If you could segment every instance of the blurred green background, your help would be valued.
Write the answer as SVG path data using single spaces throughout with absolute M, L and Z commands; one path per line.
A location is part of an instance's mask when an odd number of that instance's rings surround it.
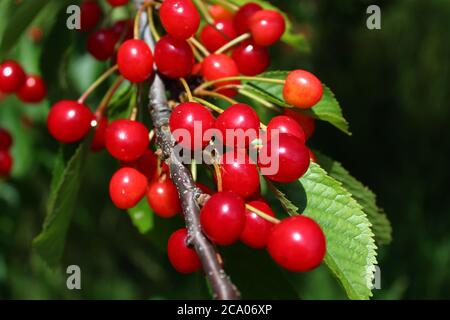
M 333 90 L 344 111 L 353 134 L 350 138 L 325 123 L 319 123 L 311 145 L 340 161 L 344 166 L 377 194 L 379 205 L 384 208 L 393 225 L 393 243 L 379 249 L 379 263 L 381 271 L 381 290 L 374 290 L 375 299 L 425 299 L 450 298 L 450 205 L 448 199 L 449 164 L 450 74 L 450 0 L 388 0 L 384 1 L 330 0 L 285 0 L 272 2 L 284 9 L 296 22 L 296 28 L 307 35 L 312 49 L 311 54 L 299 54 L 284 46 L 273 49 L 272 69 L 290 69 L 304 67 L 313 71 Z M 45 212 L 53 164 L 58 147 L 46 131 L 45 118 L 50 102 L 35 106 L 23 105 L 12 96 L 0 101 L 0 126 L 10 129 L 14 136 L 14 171 L 11 179 L 0 181 L 0 298 L 19 299 L 81 298 L 112 299 L 208 298 L 209 292 L 202 275 L 182 276 L 173 271 L 165 255 L 165 244 L 171 230 L 182 225 L 181 219 L 168 221 L 154 218 L 152 231 L 144 236 L 137 232 L 127 214 L 114 208 L 109 199 L 107 185 L 118 164 L 104 153 L 92 154 L 87 160 L 87 168 L 80 195 L 77 200 L 61 269 L 53 272 L 32 252 L 31 241 L 40 232 Z M 28 72 L 40 73 L 51 81 L 50 100 L 77 97 L 105 67 L 86 55 L 84 49 L 85 36 L 59 28 L 36 44 L 24 33 L 7 57 L 18 59 Z M 289 275 L 278 271 L 280 278 L 270 277 L 271 268 L 260 267 L 273 263 L 263 254 L 239 246 L 224 251 L 226 267 L 238 285 L 248 291 L 246 297 L 290 297 L 297 295 L 305 299 L 345 298 L 337 283 L 323 267 L 304 275 Z M 67 291 L 65 268 L 72 264 L 80 265 L 82 272 L 82 290 Z M 366 25 L 366 7 L 372 4 L 380 5 L 382 16 L 382 30 L 367 30 Z M 42 14 L 32 23 L 45 29 L 50 24 L 64 21 L 54 7 L 52 14 Z M 7 19 L 15 9 L 2 0 L 0 4 L 0 35 L 4 30 Z M 252 276 L 256 268 L 267 272 L 265 279 Z M 286 278 L 295 283 L 293 293 L 283 285 Z

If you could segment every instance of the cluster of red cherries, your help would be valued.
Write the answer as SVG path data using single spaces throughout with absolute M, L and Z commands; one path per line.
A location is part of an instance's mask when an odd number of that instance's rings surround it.
M 254 145 L 248 139 L 243 146 L 238 147 L 234 139 L 227 140 L 227 131 L 240 129 L 258 132 L 261 127 L 265 128 L 266 142 L 259 146 L 261 152 L 279 161 L 279 170 L 264 178 L 277 183 L 292 182 L 300 178 L 307 170 L 314 156 L 305 144 L 314 131 L 314 120 L 294 110 L 285 109 L 284 114 L 272 118 L 266 127 L 261 125 L 259 117 L 252 107 L 243 103 L 234 103 L 215 118 L 208 107 L 196 102 L 184 100 L 173 108 L 169 121 L 170 130 L 185 129 L 194 137 L 194 123 L 202 123 L 200 137 L 205 137 L 204 132 L 209 129 L 215 129 L 222 133 L 223 144 L 228 147 L 227 155 L 214 165 L 217 191 L 211 190 L 200 184 L 196 184 L 208 196 L 201 209 L 200 216 L 202 231 L 215 245 L 226 246 L 240 241 L 252 248 L 267 248 L 270 255 L 279 265 L 291 271 L 308 271 L 318 266 L 323 259 L 326 249 L 325 237 L 319 225 L 308 217 L 301 215 L 279 220 L 260 194 L 260 169 L 272 165 L 261 161 L 253 162 L 247 159 L 248 149 Z M 216 92 L 229 97 L 238 93 L 234 86 L 239 80 L 217 82 L 216 80 L 243 75 L 252 76 L 263 72 L 269 65 L 268 47 L 280 39 L 285 29 L 284 17 L 278 12 L 261 8 L 258 4 L 248 3 L 240 7 L 235 14 L 218 5 L 210 6 L 208 11 L 217 20 L 200 31 L 200 41 L 209 53 L 195 65 L 194 45 L 200 22 L 200 14 L 191 0 L 164 0 L 159 8 L 159 19 L 167 34 L 158 40 L 153 53 L 145 41 L 136 38 L 127 40 L 118 47 L 116 60 L 120 75 L 134 84 L 147 80 L 154 71 L 154 63 L 159 73 L 170 79 L 184 78 L 194 74 L 202 76 L 205 81 L 214 81 Z M 167 165 L 161 164 L 155 154 L 149 147 L 151 141 L 148 129 L 141 123 L 132 119 L 120 119 L 109 122 L 103 114 L 92 113 L 83 101 L 64 100 L 55 104 L 49 112 L 47 124 L 50 132 L 59 142 L 70 143 L 83 139 L 91 128 L 95 127 L 93 146 L 97 151 L 104 146 L 111 155 L 120 161 L 120 169 L 112 176 L 109 187 L 111 199 L 116 206 L 122 209 L 133 208 L 145 195 L 154 213 L 167 219 L 182 212 L 178 192 L 170 177 Z M 314 75 L 304 70 L 296 70 L 289 73 L 284 83 L 283 95 L 286 102 L 299 109 L 310 109 L 322 99 L 322 84 Z M 185 273 L 193 272 L 201 268 L 199 255 L 186 244 L 187 230 L 183 228 L 173 233 L 168 242 L 169 259 L 176 270 Z M 176 141 L 188 150 L 205 147 L 212 142 L 202 138 L 201 143 L 186 142 L 180 138 Z M 279 142 L 275 149 L 269 140 L 276 131 Z M 123 5 L 129 1 L 107 1 L 114 5 Z M 242 39 L 225 48 L 229 43 L 238 37 Z M 225 46 L 223 53 L 215 53 Z
M 12 60 L 5 60 L 0 65 L 0 93 L 2 96 L 11 94 L 15 94 L 18 99 L 25 103 L 31 104 L 40 103 L 46 96 L 47 91 L 46 86 L 42 78 L 36 75 L 27 75 L 20 64 Z M 6 129 L 0 128 L 0 177 L 9 177 L 13 163 L 13 159 L 10 152 L 10 148 L 12 144 L 12 138 L 10 133 Z

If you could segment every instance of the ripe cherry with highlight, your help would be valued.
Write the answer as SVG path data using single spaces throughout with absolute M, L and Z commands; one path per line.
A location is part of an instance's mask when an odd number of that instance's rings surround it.
M 193 36 L 196 32 L 200 23 L 200 15 L 198 12 L 196 7 L 191 0 L 164 0 L 160 9 L 160 16 L 161 22 L 165 30 L 172 36 L 178 39 L 185 40 Z
M 121 209 L 128 209 L 133 207 L 142 199 L 145 194 L 147 186 L 147 180 L 145 176 L 135 169 L 129 167 L 125 167 L 118 170 L 112 177 L 110 181 L 109 190 L 110 196 L 115 206 Z
M 219 245 L 230 245 L 237 241 L 243 229 L 245 220 L 245 202 L 236 193 L 228 191 L 224 191 L 212 195 L 202 208 L 200 214 L 200 218 L 202 229 L 211 241 Z
M 293 119 L 287 116 L 276 116 L 270 120 L 267 126 L 267 132 L 269 140 L 273 131 L 278 130 L 278 134 L 286 133 L 298 138 L 301 142 L 305 143 L 306 139 L 305 134 L 301 126 Z
M 215 123 L 215 120 L 211 113 L 207 108 L 200 104 L 195 102 L 186 102 L 180 104 L 174 108 L 170 117 L 169 122 L 171 132 L 173 133 L 178 129 L 182 133 L 181 129 L 187 130 L 187 132 L 190 138 L 190 141 L 184 141 L 183 136 L 176 133 L 174 138 L 184 147 L 193 150 L 205 147 L 209 142 L 204 135 L 206 131 L 213 128 Z M 194 126 L 198 126 L 196 131 Z M 199 137 L 202 141 L 198 140 Z M 197 136 L 194 134 L 197 133 Z M 201 131 L 200 129 L 201 124 Z
M 125 79 L 137 83 L 142 82 L 149 78 L 153 71 L 153 55 L 148 45 L 142 40 L 132 39 L 124 42 L 119 48 L 117 56 L 117 62 L 120 72 Z
M 249 25 L 250 31 L 254 40 L 256 44 L 263 46 L 269 46 L 274 44 L 280 39 L 283 34 L 285 30 L 285 21 L 283 16 L 279 12 L 271 10 L 260 10 L 255 13 L 250 17 L 249 21 Z
M 24 85 L 17 91 L 17 96 L 21 101 L 29 103 L 38 103 L 42 101 L 46 97 L 47 91 L 46 85 L 41 77 L 36 75 L 30 75 L 26 77 Z
M 124 119 L 120 119 L 112 122 L 107 128 L 105 134 L 105 141 L 106 148 L 111 155 L 117 159 L 124 161 L 132 161 L 137 159 L 143 155 L 146 151 L 149 143 L 149 133 L 146 127 L 141 123 L 136 121 Z
M 57 140 L 64 143 L 69 143 L 78 141 L 85 137 L 91 127 L 91 122 L 93 118 L 93 114 L 88 107 L 75 101 L 68 100 L 64 100 L 58 102 L 51 108 L 47 118 L 47 127 L 52 136 Z
M 321 81 L 317 77 L 311 73 L 307 71 L 303 70 L 294 70 L 288 74 L 285 83 L 283 90 L 283 96 L 285 101 L 289 104 L 301 109 L 307 109 L 312 107 L 320 101 L 322 97 L 323 93 L 323 89 Z
M 318 224 L 312 219 L 302 215 L 286 218 L 275 226 L 269 236 L 267 247 L 269 253 L 276 263 L 289 271 L 300 272 L 310 271 L 320 265 L 326 253 L 326 242 L 324 233 Z
M 5 60 L 0 66 L 0 92 L 11 93 L 15 92 L 20 89 L 23 85 L 25 81 L 26 77 L 25 73 L 21 66 L 16 62 L 12 60 Z
M 263 72 L 266 70 L 270 63 L 270 58 L 268 50 L 266 47 L 258 46 L 252 41 L 246 41 L 239 45 L 234 51 L 232 55 L 233 60 L 235 61 L 240 72 L 241 73 L 248 76 L 254 76 Z

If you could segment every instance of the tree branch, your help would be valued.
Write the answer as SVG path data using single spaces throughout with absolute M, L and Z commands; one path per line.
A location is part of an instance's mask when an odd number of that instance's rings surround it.
M 200 208 L 197 200 L 201 196 L 201 192 L 196 186 L 189 171 L 183 164 L 173 151 L 175 141 L 169 130 L 168 121 L 172 110 L 168 107 L 165 89 L 165 84 L 156 72 L 151 83 L 149 94 L 149 111 L 155 128 L 157 145 L 162 151 L 162 155 L 169 167 L 172 180 L 176 186 L 180 197 L 182 209 L 188 231 L 188 243 L 194 247 L 200 258 L 205 273 L 214 294 L 214 298 L 222 300 L 231 299 L 238 299 L 240 296 L 239 292 L 226 274 L 222 267 L 221 258 L 215 247 L 204 235 L 201 230 L 199 215 Z M 140 32 L 141 38 L 145 40 L 153 50 L 155 45 L 155 42 L 149 29 L 147 13 L 143 11 L 140 21 Z M 139 8 L 143 0 L 134 0 L 136 6 Z

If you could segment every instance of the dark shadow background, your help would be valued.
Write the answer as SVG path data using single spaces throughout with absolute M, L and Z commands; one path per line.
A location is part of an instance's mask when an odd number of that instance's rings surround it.
M 378 196 L 379 205 L 385 209 L 394 229 L 392 244 L 379 249 L 382 288 L 374 292 L 377 299 L 425 299 L 450 298 L 450 218 L 449 185 L 450 93 L 450 0 L 403 0 L 370 1 L 348 0 L 302 0 L 298 1 L 274 1 L 298 22 L 297 28 L 306 34 L 311 44 L 312 54 L 297 54 L 285 46 L 275 50 L 279 55 L 272 67 L 283 69 L 305 67 L 316 73 L 334 92 L 343 109 L 353 135 L 348 137 L 326 124 L 319 123 L 311 145 L 338 160 L 355 176 L 371 188 Z M 63 265 L 78 264 L 83 271 L 83 291 L 71 292 L 65 288 L 65 268 L 57 272 L 48 270 L 40 259 L 31 253 L 31 241 L 41 230 L 53 161 L 58 146 L 46 133 L 44 122 L 48 101 L 40 107 L 23 106 L 12 97 L 0 102 L 0 125 L 13 130 L 15 141 L 13 152 L 17 163 L 12 180 L 0 182 L 0 298 L 95 298 L 99 299 L 112 298 L 208 298 L 208 290 L 201 275 L 181 276 L 172 271 L 165 255 L 165 243 L 171 230 L 182 224 L 181 218 L 169 222 L 155 219 L 155 229 L 145 237 L 138 235 L 126 214 L 113 208 L 108 199 L 107 187 L 110 175 L 118 165 L 105 154 L 94 155 L 89 161 L 86 177 L 70 230 Z M 310 274 L 298 276 L 297 293 L 303 298 L 344 298 L 342 291 L 323 267 Z M 79 89 L 87 86 L 103 66 L 81 57 L 82 45 L 77 50 L 75 86 Z M 12 56 L 24 62 L 27 70 L 41 71 L 39 44 L 30 44 L 24 39 Z M 246 249 L 239 247 L 235 251 L 250 260 L 244 266 L 226 259 L 231 269 L 247 270 L 249 275 L 265 262 L 264 257 L 247 255 Z M 366 29 L 366 7 L 371 4 L 380 5 L 382 15 L 382 30 Z M 289 297 L 281 282 L 271 280 L 281 291 L 273 297 Z M 268 278 L 253 286 L 263 288 Z

